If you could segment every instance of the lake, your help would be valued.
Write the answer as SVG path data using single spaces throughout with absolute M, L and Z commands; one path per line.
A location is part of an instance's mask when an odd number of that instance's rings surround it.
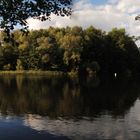
M 82 79 L 74 78 L 68 78 L 60 76 L 56 77 L 50 76 L 26 76 L 18 75 L 16 76 L 0 76 L 0 139 L 3 140 L 69 140 L 106 140 L 104 139 L 113 140 L 132 140 L 140 138 L 140 86 L 140 82 L 137 80 L 132 78 L 130 79 L 117 79 L 97 78 L 99 77 Z

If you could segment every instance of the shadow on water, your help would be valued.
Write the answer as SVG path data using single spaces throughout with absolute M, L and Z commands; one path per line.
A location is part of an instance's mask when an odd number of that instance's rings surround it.
M 123 117 L 129 110 L 134 104 L 135 102 L 138 98 L 140 94 L 140 88 L 139 86 L 140 82 L 137 80 L 132 78 L 130 79 L 123 78 L 121 79 L 114 78 L 108 79 L 110 78 L 102 77 L 99 81 L 98 77 L 96 77 L 98 82 L 96 82 L 96 79 L 88 78 L 80 81 L 85 81 L 81 83 L 81 93 L 83 97 L 84 101 L 84 104 L 86 104 L 88 108 L 89 105 L 89 112 L 88 112 L 90 116 L 97 115 L 101 115 L 106 113 L 109 114 L 114 117 L 121 116 Z M 95 85 L 97 86 L 92 86 Z
M 114 79 L 110 79 L 112 80 L 106 78 L 100 79 L 97 77 L 93 78 L 81 79 L 72 79 L 64 77 L 53 77 L 51 78 L 35 76 L 27 77 L 18 75 L 20 76 L 13 77 L 0 77 L 0 112 L 5 115 L 8 114 L 18 115 L 31 114 L 37 114 L 43 116 L 48 116 L 51 118 L 63 117 L 68 119 L 75 118 L 88 117 L 92 117 L 97 116 L 103 114 L 110 114 L 114 117 L 121 116 L 123 117 L 127 112 L 132 107 L 139 96 L 140 92 L 139 82 L 136 82 L 136 80 L 130 79 L 120 79 L 122 80 Z

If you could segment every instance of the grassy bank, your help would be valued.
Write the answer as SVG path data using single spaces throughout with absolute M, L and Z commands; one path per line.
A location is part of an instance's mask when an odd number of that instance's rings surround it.
M 77 77 L 79 75 L 75 72 L 69 72 L 55 71 L 44 71 L 36 70 L 38 71 L 34 70 L 26 70 L 20 71 L 14 70 L 16 71 L 9 70 L 11 71 L 0 71 L 0 76 L 5 76 L 3 75 L 10 76 L 22 75 L 25 76 L 52 76 L 50 77 L 55 76 L 65 76 L 73 78 L 73 77 Z
M 22 71 L 0 71 L 0 75 L 46 75 L 55 76 L 64 75 L 68 75 L 66 73 L 59 71 L 42 71 L 28 70 L 29 71 L 24 70 Z

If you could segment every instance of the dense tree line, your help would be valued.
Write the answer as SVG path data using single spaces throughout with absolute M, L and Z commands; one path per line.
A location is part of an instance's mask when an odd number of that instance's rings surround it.
M 17 30 L 12 33 L 13 37 L 11 40 L 7 40 L 5 32 L 0 34 L 0 70 L 49 70 L 53 71 L 76 72 L 81 74 L 86 73 L 91 74 L 95 73 L 106 74 L 112 74 L 116 73 L 125 75 L 123 74 L 129 75 L 137 73 L 140 71 L 140 53 L 132 37 L 131 37 L 126 33 L 125 29 L 119 29 L 115 28 L 111 31 L 107 33 L 99 29 L 94 28 L 92 26 L 86 29 L 82 29 L 81 27 L 74 26 L 76 27 L 56 28 L 51 27 L 48 29 L 34 30 L 30 31 L 28 35 L 24 35 L 21 31 Z

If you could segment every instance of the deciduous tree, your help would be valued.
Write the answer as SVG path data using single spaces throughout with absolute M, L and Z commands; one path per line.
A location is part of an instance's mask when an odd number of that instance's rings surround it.
M 28 28 L 27 23 L 27 19 L 30 18 L 36 18 L 42 21 L 49 19 L 52 13 L 59 16 L 68 16 L 71 14 L 71 10 L 72 0 L 0 0 L 0 28 L 4 29 L 9 35 L 10 31 L 14 29 L 16 25 L 20 26 L 21 28 L 21 30 L 26 31 Z

